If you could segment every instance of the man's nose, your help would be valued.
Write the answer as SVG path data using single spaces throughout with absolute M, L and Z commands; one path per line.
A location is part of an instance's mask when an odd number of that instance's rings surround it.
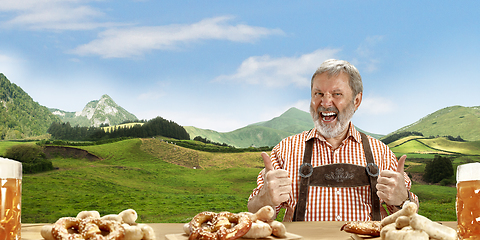
M 331 94 L 324 94 L 321 100 L 321 105 L 326 108 L 330 107 L 331 105 L 332 107 L 332 101 L 333 99 Z

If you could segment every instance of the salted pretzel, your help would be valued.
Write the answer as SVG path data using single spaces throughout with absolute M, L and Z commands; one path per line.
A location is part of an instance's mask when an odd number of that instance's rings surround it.
M 41 230 L 42 237 L 46 240 L 156 240 L 155 233 L 150 225 L 135 223 L 138 216 L 135 210 L 131 209 L 127 209 L 117 214 L 111 214 L 100 217 L 99 211 L 80 211 L 76 217 L 64 217 L 59 219 L 52 225 L 44 225 Z
M 83 240 L 84 238 L 81 233 L 80 229 L 81 219 L 70 217 L 65 217 L 58 219 L 54 225 L 51 231 L 53 238 L 59 240 L 61 239 L 66 240 Z
M 110 220 L 105 220 L 97 218 L 87 218 L 82 220 L 80 226 L 82 230 L 82 235 L 84 235 L 85 239 L 94 240 L 122 240 L 125 235 L 125 230 L 118 221 Z
M 206 211 L 198 214 L 187 224 L 185 230 L 189 235 L 189 240 L 199 239 L 206 240 L 233 240 L 241 237 L 251 229 L 252 222 L 248 216 L 226 212 L 217 213 Z
M 54 239 L 59 240 L 123 240 L 125 235 L 125 231 L 121 224 L 115 221 L 107 220 L 101 220 L 103 219 L 89 217 L 84 219 L 71 217 L 64 217 L 59 219 L 58 219 L 52 228 L 51 232 Z
M 351 221 L 346 223 L 342 226 L 341 230 L 351 233 L 353 233 L 361 235 L 380 236 L 381 225 L 381 221 Z

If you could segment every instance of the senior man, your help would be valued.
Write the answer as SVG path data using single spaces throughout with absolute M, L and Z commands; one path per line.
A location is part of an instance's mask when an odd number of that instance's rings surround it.
M 257 185 L 249 199 L 248 208 L 250 212 L 255 212 L 263 206 L 269 205 L 279 210 L 286 207 L 284 221 L 355 221 L 378 220 L 390 213 L 399 210 L 405 201 L 412 201 L 418 204 L 418 197 L 410 192 L 411 181 L 404 171 L 405 155 L 398 160 L 391 150 L 380 141 L 357 131 L 351 122 L 351 118 L 362 102 L 363 87 L 361 77 L 357 69 L 347 61 L 331 59 L 322 63 L 311 79 L 311 96 L 310 111 L 315 125 L 314 129 L 284 139 L 272 150 L 271 155 L 261 153 L 266 167 L 258 174 Z

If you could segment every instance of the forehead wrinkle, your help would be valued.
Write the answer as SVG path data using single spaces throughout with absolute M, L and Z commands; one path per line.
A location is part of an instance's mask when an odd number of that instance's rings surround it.
M 334 93 L 339 92 L 343 92 L 343 90 L 339 88 L 336 88 L 330 91 L 330 92 Z M 313 90 L 319 92 L 327 92 L 329 91 L 325 91 L 317 87 L 314 87 Z

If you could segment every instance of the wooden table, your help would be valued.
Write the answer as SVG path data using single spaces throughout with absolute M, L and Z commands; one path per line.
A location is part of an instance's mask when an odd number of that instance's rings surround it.
M 291 222 L 285 224 L 288 232 L 302 236 L 302 239 L 323 239 L 346 240 L 351 240 L 351 234 L 339 230 L 345 222 Z M 149 225 L 154 229 L 157 239 L 161 240 L 165 239 L 165 235 L 174 234 L 179 234 L 183 233 L 183 223 L 153 223 Z M 43 240 L 40 233 L 40 230 L 44 224 L 22 224 L 22 240 Z M 456 229 L 457 223 L 455 222 L 441 222 L 442 224 Z M 379 238 L 367 238 L 370 239 L 381 239 Z

